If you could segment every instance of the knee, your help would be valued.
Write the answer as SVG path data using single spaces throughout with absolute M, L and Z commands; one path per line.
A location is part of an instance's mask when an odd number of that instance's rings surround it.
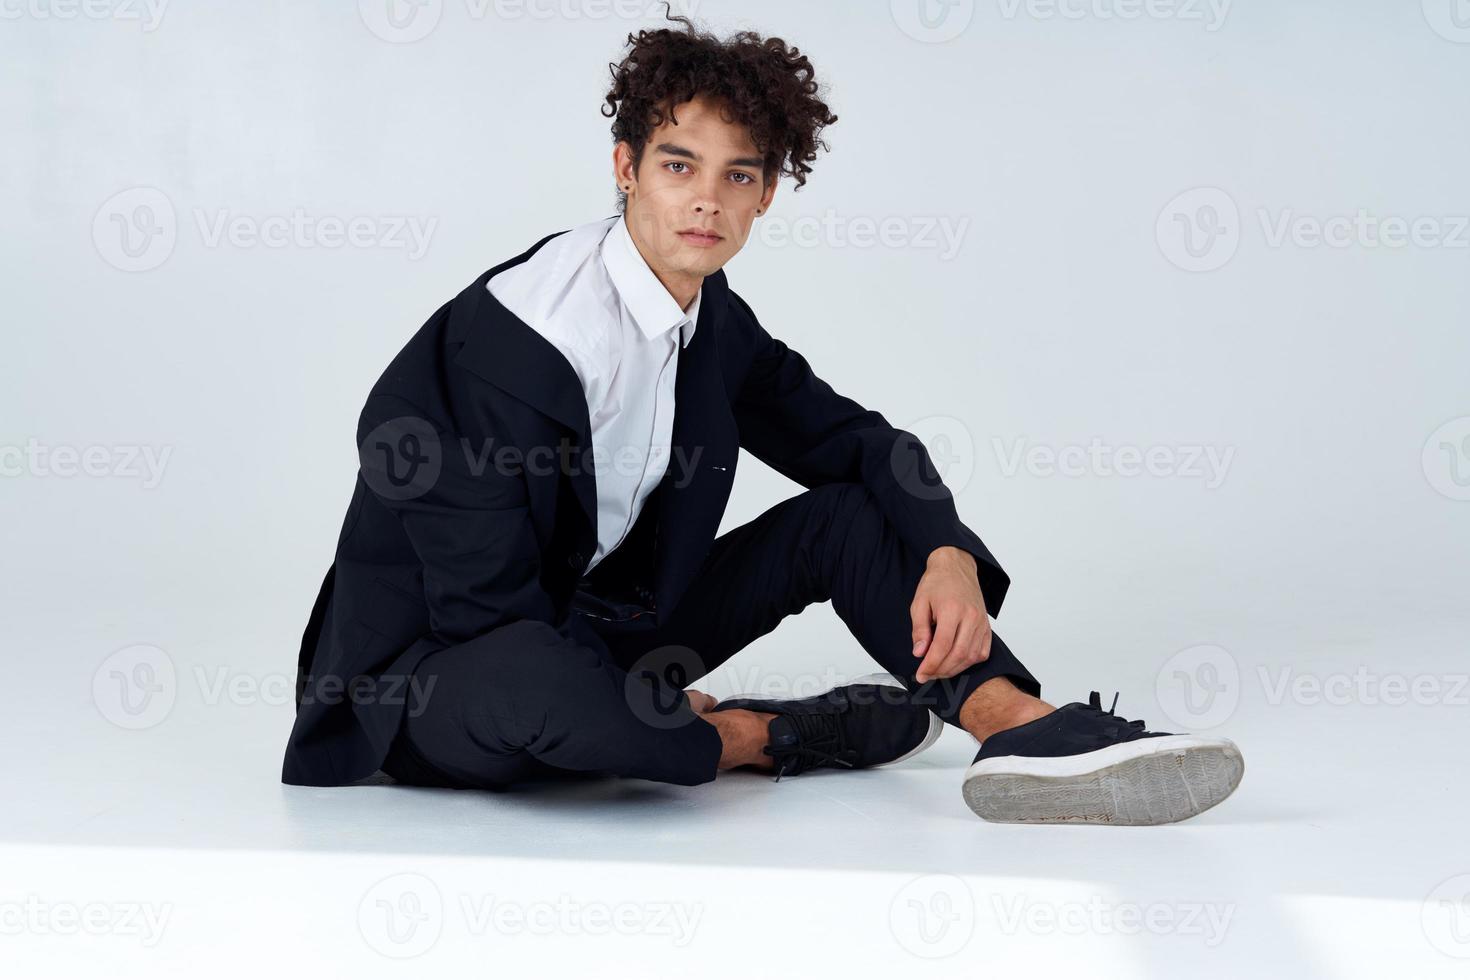
M 501 626 L 469 641 L 435 653 L 424 665 L 438 676 L 438 683 L 463 697 L 478 699 L 508 696 L 513 697 L 552 689 L 564 680 L 569 670 L 582 666 L 592 666 L 598 661 L 597 654 L 557 631 L 552 625 L 540 621 L 522 620 Z

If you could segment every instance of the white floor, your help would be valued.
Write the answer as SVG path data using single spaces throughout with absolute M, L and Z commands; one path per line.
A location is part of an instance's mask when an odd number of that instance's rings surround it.
M 1246 752 L 1247 774 L 1235 797 L 1192 822 L 1161 828 L 1034 828 L 984 824 L 963 806 L 958 783 L 974 743 L 952 728 L 930 751 L 890 770 L 814 773 L 776 783 L 758 774 L 730 774 L 694 789 L 612 779 L 503 795 L 376 785 L 322 790 L 280 785 L 280 750 L 291 712 L 276 693 L 213 688 L 215 674 L 181 666 L 172 709 L 139 731 L 119 727 L 77 673 L 24 657 L 18 689 L 54 692 L 12 701 L 4 726 L 11 757 L 0 825 L 0 924 L 7 976 L 325 975 L 382 976 L 409 966 L 539 976 L 831 975 L 839 963 L 870 976 L 1060 975 L 1064 968 L 1160 978 L 1239 975 L 1465 977 L 1470 964 L 1470 850 L 1466 837 L 1465 708 L 1446 687 L 1438 703 L 1394 705 L 1370 696 L 1337 705 L 1299 694 L 1276 704 L 1248 673 L 1227 732 Z M 1150 691 L 1125 692 L 1118 711 L 1165 728 Z M 1405 652 L 1394 666 L 1406 675 L 1457 676 Z

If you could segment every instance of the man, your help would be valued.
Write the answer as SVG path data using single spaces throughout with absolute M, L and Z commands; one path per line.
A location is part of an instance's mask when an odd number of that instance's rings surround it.
M 1225 799 L 1240 781 L 1242 758 L 1230 740 L 1150 732 L 1091 699 L 1057 708 L 1039 699 L 1040 684 L 990 628 L 1010 581 L 979 537 L 962 523 L 921 442 L 820 381 L 802 356 L 768 333 L 722 272 L 771 203 L 783 172 L 804 184 L 822 127 L 837 120 L 816 94 L 810 60 L 782 42 L 743 32 L 726 41 L 687 28 L 639 32 L 610 89 L 619 213 L 550 235 L 486 272 L 438 310 L 409 341 L 375 384 L 358 419 L 361 468 L 340 538 L 301 643 L 297 717 L 282 770 L 285 783 L 341 786 L 381 770 L 409 784 L 506 789 L 525 779 L 608 773 L 694 786 L 735 767 L 766 769 L 779 778 L 818 769 L 891 765 L 927 748 L 948 722 L 982 743 L 963 781 L 963 799 L 985 819 L 1020 822 L 1160 823 L 1187 818 Z M 720 702 L 687 686 L 809 603 L 827 601 L 884 673 L 804 699 L 741 697 Z M 741 447 L 807 489 L 742 526 L 716 538 Z

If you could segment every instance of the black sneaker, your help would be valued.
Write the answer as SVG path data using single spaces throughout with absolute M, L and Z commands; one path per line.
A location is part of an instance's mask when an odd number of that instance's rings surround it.
M 873 674 L 815 696 L 787 700 L 740 695 L 721 701 L 711 711 L 742 708 L 778 715 L 768 723 L 770 742 L 762 751 L 773 758 L 777 779 L 822 767 L 862 769 L 891 764 L 908 759 L 932 745 L 943 729 L 943 722 L 926 708 L 907 702 L 907 689 L 890 674 Z
M 970 808 L 984 819 L 1001 822 L 1148 825 L 1176 822 L 1193 816 L 1226 799 L 1237 788 L 1243 773 L 1243 758 L 1233 741 L 1222 737 L 1146 731 L 1143 720 L 1126 720 L 1113 713 L 1118 697 L 1106 712 L 1101 709 L 1099 695 L 1093 691 L 1087 704 L 1073 702 L 1029 723 L 997 733 L 985 740 L 964 778 L 963 795 Z

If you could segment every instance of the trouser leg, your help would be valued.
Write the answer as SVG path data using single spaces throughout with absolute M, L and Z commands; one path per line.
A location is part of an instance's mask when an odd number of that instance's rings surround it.
M 957 726 L 960 707 L 977 686 L 995 677 L 1006 676 L 1021 690 L 1039 697 L 1041 685 L 998 635 L 993 635 L 990 658 L 951 678 L 935 678 L 921 685 L 914 678 L 921 659 L 913 657 L 909 608 L 927 559 L 903 543 L 870 493 L 860 484 L 844 483 L 814 488 L 776 505 L 753 520 L 717 538 L 696 577 L 667 622 L 654 629 L 602 633 L 617 662 L 626 669 L 665 670 L 671 684 L 686 684 L 713 670 L 755 639 L 771 631 L 781 620 L 815 602 L 828 601 L 863 649 L 910 691 L 912 700 L 931 709 L 944 721 Z
M 466 643 L 429 654 L 415 669 L 413 691 L 384 770 L 398 779 L 418 784 L 499 788 L 514 781 L 562 771 L 623 775 L 685 785 L 701 784 L 716 777 L 722 742 L 715 727 L 695 716 L 683 697 L 671 700 L 638 678 L 632 678 L 599 650 L 565 636 L 546 624 L 528 621 L 510 624 Z

